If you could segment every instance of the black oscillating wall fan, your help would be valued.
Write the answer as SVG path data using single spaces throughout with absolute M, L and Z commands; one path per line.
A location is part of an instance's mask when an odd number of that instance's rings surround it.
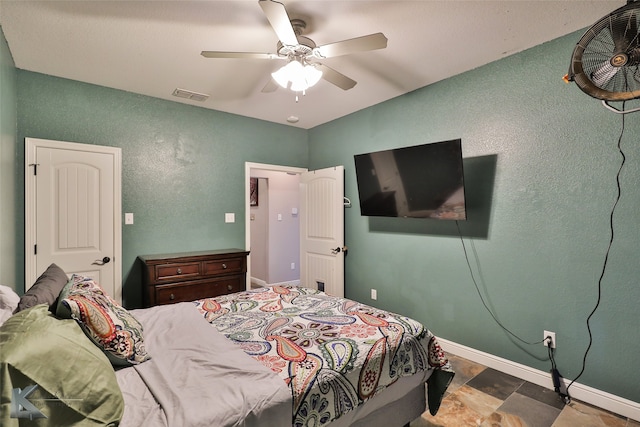
M 628 0 L 627 4 L 617 9 L 597 22 L 588 29 L 579 41 L 573 51 L 569 72 L 564 79 L 568 81 L 574 81 L 582 91 L 595 98 L 600 99 L 605 107 L 617 113 L 625 113 L 640 111 L 640 108 L 622 111 L 610 105 L 612 101 L 626 101 L 640 98 L 640 0 Z

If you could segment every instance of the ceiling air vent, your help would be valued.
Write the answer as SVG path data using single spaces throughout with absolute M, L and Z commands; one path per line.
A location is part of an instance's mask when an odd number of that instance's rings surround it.
M 173 91 L 172 95 L 178 97 L 202 102 L 208 99 L 209 95 L 188 90 L 177 88 Z

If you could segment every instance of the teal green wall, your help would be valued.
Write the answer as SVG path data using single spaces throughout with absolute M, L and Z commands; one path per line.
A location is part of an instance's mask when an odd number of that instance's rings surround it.
M 16 289 L 16 245 L 15 208 L 16 204 L 15 195 L 16 149 L 15 145 L 17 129 L 17 120 L 16 115 L 17 99 L 16 71 L 13 59 L 1 27 L 0 28 L 0 284 L 6 285 Z
M 18 74 L 18 163 L 24 162 L 24 138 L 29 137 L 121 147 L 123 163 L 122 212 L 134 212 L 134 225 L 123 225 L 123 299 L 126 306 L 133 307 L 140 305 L 140 266 L 135 262 L 138 255 L 232 247 L 244 248 L 244 185 L 245 161 L 305 167 L 308 155 L 306 134 L 304 130 L 83 83 L 20 70 Z M 236 213 L 236 222 L 232 224 L 223 222 L 226 211 Z M 20 198 L 18 206 L 23 207 L 24 176 L 18 183 Z
M 443 338 L 545 371 L 550 368 L 544 346 L 519 344 L 498 327 L 483 306 L 472 283 L 455 223 L 434 220 L 366 218 L 360 215 L 354 169 L 353 154 L 462 137 L 470 220 L 459 223 L 480 289 L 497 317 L 516 334 L 531 342 L 542 340 L 543 329 L 557 332 L 559 371 L 568 379 L 578 375 L 588 340 L 586 321 L 598 298 L 598 283 L 610 235 L 608 218 L 617 193 L 615 176 L 621 161 L 616 146 L 623 118 L 604 109 L 598 101 L 562 81 L 579 32 L 309 130 L 310 170 L 337 164 L 345 165 L 345 192 L 355 205 L 345 213 L 345 237 L 349 250 L 346 262 L 346 296 L 417 318 Z M 622 144 L 627 161 L 621 177 L 622 197 L 614 216 L 615 237 L 602 287 L 602 302 L 591 322 L 594 341 L 580 382 L 640 403 L 640 369 L 636 369 L 640 347 L 638 304 L 640 300 L 640 224 L 640 114 L 628 115 Z M 371 287 L 377 289 L 378 301 L 369 300 Z

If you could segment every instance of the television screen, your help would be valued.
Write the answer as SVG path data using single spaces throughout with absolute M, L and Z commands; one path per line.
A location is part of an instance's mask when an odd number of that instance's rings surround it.
M 461 138 L 453 140 L 355 155 L 354 158 L 361 212 L 362 216 L 373 216 L 465 220 L 466 216 Z

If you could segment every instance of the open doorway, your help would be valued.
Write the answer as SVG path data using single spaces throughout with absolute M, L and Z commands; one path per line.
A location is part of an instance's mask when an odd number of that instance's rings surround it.
M 299 202 L 299 176 L 307 169 L 285 166 L 254 163 L 246 162 L 245 167 L 245 248 L 251 251 L 247 265 L 247 288 L 284 283 L 299 284 L 300 280 L 300 240 L 298 216 Z

